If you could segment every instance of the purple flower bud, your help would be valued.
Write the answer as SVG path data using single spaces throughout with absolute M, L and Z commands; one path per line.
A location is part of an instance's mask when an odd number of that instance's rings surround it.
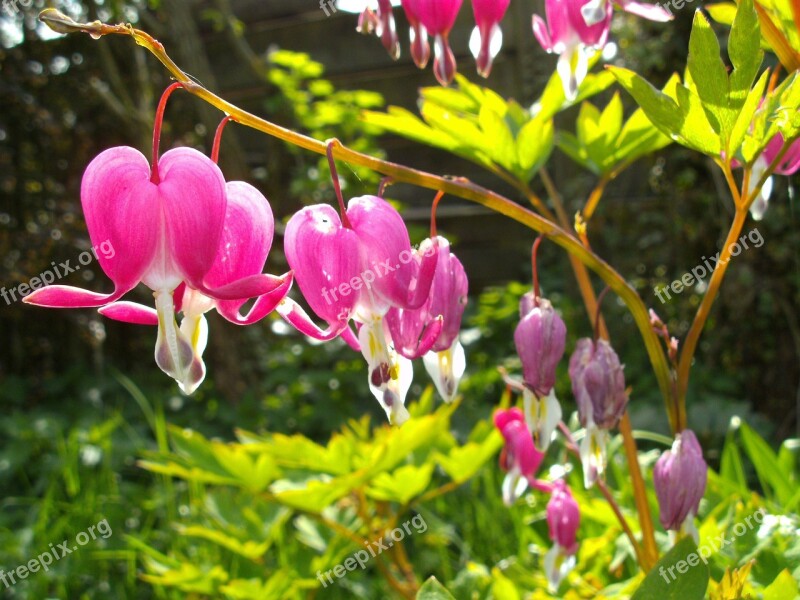
M 574 567 L 576 562 L 574 557 L 578 547 L 576 536 L 580 521 L 580 513 L 578 505 L 567 486 L 562 480 L 557 480 L 554 485 L 551 497 L 547 505 L 546 512 L 550 538 L 554 541 L 554 545 L 546 554 L 544 560 L 544 568 L 549 584 L 550 592 L 555 593 L 560 583 Z
M 580 522 L 580 516 L 579 507 L 568 486 L 563 480 L 557 480 L 554 484 L 554 489 L 547 505 L 546 512 L 550 539 L 563 548 L 567 554 L 574 554 L 577 549 L 576 535 Z
M 589 338 L 583 338 L 577 341 L 576 348 L 570 359 L 569 370 L 573 391 L 578 407 L 580 422 L 585 427 L 595 426 L 600 429 L 610 429 L 616 426 L 626 407 L 628 399 L 625 387 L 623 368 L 616 353 L 608 342 L 601 339 L 596 342 Z
M 697 513 L 700 501 L 704 495 L 707 478 L 707 465 L 703 458 L 702 450 L 694 433 L 687 429 L 677 434 L 671 449 L 661 455 L 654 468 L 654 483 L 660 509 L 660 522 L 666 530 L 680 530 L 687 518 L 692 519 Z
M 525 385 L 539 397 L 547 396 L 554 387 L 556 379 L 556 368 L 565 351 L 566 333 L 566 326 L 549 301 L 542 298 L 537 298 L 530 291 L 520 299 L 520 310 L 521 320 L 514 333 L 515 345 L 522 364 Z

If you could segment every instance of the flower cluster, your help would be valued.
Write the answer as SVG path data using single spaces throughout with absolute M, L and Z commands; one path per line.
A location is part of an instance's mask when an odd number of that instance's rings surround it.
M 410 360 L 421 357 L 441 396 L 450 403 L 465 369 L 465 352 L 457 339 L 469 289 L 465 272 L 446 239 L 434 233 L 413 250 L 407 229 L 398 211 L 377 195 L 353 198 L 345 209 L 337 179 L 335 185 L 342 215 L 329 205 L 308 206 L 293 215 L 286 226 L 284 250 L 292 271 L 279 277 L 262 273 L 273 241 L 274 221 L 269 203 L 259 191 L 243 181 L 226 182 L 216 162 L 222 130 L 228 118 L 219 126 L 211 158 L 192 148 L 175 148 L 159 156 L 159 137 L 167 97 L 181 84 L 173 84 L 162 97 L 155 122 L 152 166 L 139 151 L 129 147 L 109 148 L 94 159 L 85 171 L 80 194 L 91 241 L 106 240 L 117 250 L 113 257 L 97 257 L 103 270 L 116 286 L 111 294 L 101 294 L 74 287 L 52 285 L 27 296 L 26 303 L 48 307 L 97 307 L 102 315 L 123 322 L 157 326 L 156 363 L 190 395 L 206 377 L 203 356 L 209 332 L 204 314 L 212 309 L 234 324 L 251 325 L 275 310 L 300 332 L 324 342 L 341 336 L 352 348 L 361 352 L 368 363 L 368 385 L 393 423 L 400 424 L 409 417 L 404 403 L 413 374 Z M 156 309 L 120 299 L 141 281 L 154 292 Z M 298 303 L 286 296 L 295 280 L 310 308 L 329 325 L 325 331 L 316 325 Z M 377 279 L 361 277 L 369 264 L 383 266 L 384 276 Z M 246 314 L 240 313 L 244 303 L 256 299 Z M 327 294 L 328 288 L 340 290 L 332 302 Z
M 567 98 L 575 99 L 578 89 L 587 72 L 590 55 L 605 45 L 610 31 L 614 3 L 624 11 L 655 21 L 668 21 L 674 17 L 671 13 L 658 5 L 646 4 L 631 0 L 545 0 L 546 21 L 537 15 L 533 15 L 533 33 L 544 50 L 559 54 L 558 69 Z M 449 44 L 449 35 L 464 0 L 402 0 L 401 4 L 410 26 L 410 51 L 415 64 L 421 69 L 425 68 L 430 58 L 429 35 L 434 38 L 434 75 L 443 86 L 453 81 L 457 69 L 456 60 Z M 477 70 L 481 76 L 488 77 L 495 57 L 502 47 L 502 34 L 500 26 L 511 0 L 471 0 L 475 25 L 470 42 L 470 48 L 476 60 Z M 379 37 L 392 58 L 397 59 L 400 55 L 400 47 L 390 0 L 377 0 L 377 7 L 367 6 L 359 18 L 358 30 L 364 33 L 374 33 Z

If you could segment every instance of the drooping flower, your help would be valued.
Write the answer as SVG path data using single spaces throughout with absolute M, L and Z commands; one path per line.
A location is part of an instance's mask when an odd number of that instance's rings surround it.
M 402 6 L 409 24 L 409 30 L 411 54 L 416 66 L 421 69 L 425 69 L 430 57 L 430 49 L 427 30 L 414 11 L 414 1 L 402 0 Z
M 183 282 L 209 297 L 221 300 L 244 300 L 271 292 L 285 282 L 276 278 L 259 274 L 229 282 L 217 287 L 205 279 L 215 260 L 223 227 L 227 201 L 224 178 L 216 165 L 201 153 L 189 148 L 178 148 L 166 152 L 151 169 L 147 159 L 136 148 L 116 147 L 105 151 L 96 157 L 87 168 L 82 181 L 81 198 L 90 238 L 94 244 L 107 240 L 115 249 L 114 257 L 97 256 L 100 266 L 116 286 L 111 294 L 101 294 L 70 286 L 54 285 L 39 290 L 25 299 L 26 303 L 49 307 L 101 307 L 117 300 L 141 282 L 154 291 L 158 326 L 155 359 L 160 368 L 178 382 L 188 394 L 202 379 L 204 369 L 197 361 L 192 342 L 179 330 L 175 318 L 173 293 Z
M 500 465 L 507 473 L 502 486 L 503 498 L 506 505 L 511 506 L 522 495 L 529 485 L 538 487 L 535 479 L 535 475 L 544 457 L 543 453 L 536 449 L 522 411 L 515 407 L 505 410 L 498 410 L 494 415 L 494 422 L 506 442 L 500 458 Z
M 377 0 L 377 10 L 373 11 L 369 6 L 364 9 L 359 18 L 357 29 L 360 33 L 368 34 L 375 33 L 381 40 L 384 47 L 392 59 L 397 60 L 400 55 L 400 46 L 397 34 L 391 0 Z
M 557 365 L 563 356 L 566 342 L 566 326 L 549 301 L 528 291 L 520 300 L 520 312 L 521 320 L 515 329 L 514 338 L 516 349 L 522 363 L 524 382 L 523 396 L 527 421 L 533 433 L 536 446 L 545 451 L 549 445 L 553 432 L 561 420 L 562 412 L 554 391 Z
M 235 281 L 262 273 L 271 246 L 274 232 L 274 220 L 269 203 L 259 191 L 245 182 L 233 181 L 226 184 L 227 204 L 224 225 L 213 264 L 205 276 L 204 281 L 212 287 L 223 287 Z M 177 287 L 173 297 L 176 312 L 184 313 L 179 327 L 183 338 L 189 341 L 194 353 L 192 384 L 182 383 L 182 389 L 190 394 L 202 381 L 206 371 L 201 357 L 207 342 L 208 328 L 204 314 L 213 308 L 228 321 L 240 325 L 250 325 L 262 319 L 273 310 L 289 291 L 292 283 L 292 273 L 275 279 L 276 286 L 273 290 L 258 297 L 245 316 L 239 312 L 246 299 L 226 300 L 211 297 L 185 283 Z M 99 313 L 116 320 L 141 324 L 158 325 L 158 316 L 155 310 L 134 303 L 117 301 L 100 308 Z
M 693 522 L 698 510 L 700 501 L 704 495 L 707 479 L 707 465 L 703 458 L 702 449 L 695 435 L 691 430 L 686 429 L 676 435 L 671 450 L 664 452 L 656 463 L 653 473 L 655 490 L 659 503 L 660 521 L 664 529 L 691 533 L 697 542 L 697 532 Z
M 752 194 L 763 175 L 782 150 L 784 143 L 784 137 L 778 132 L 769 142 L 753 165 L 749 183 L 748 194 Z M 789 176 L 797 173 L 800 169 L 800 140 L 796 140 L 790 146 L 787 152 L 776 166 L 774 174 Z M 762 219 L 767 209 L 773 186 L 772 176 L 769 176 L 765 181 L 759 194 L 750 207 L 751 216 L 757 221 Z
M 628 399 L 622 366 L 616 353 L 607 341 L 600 339 L 594 341 L 590 338 L 583 338 L 578 341 L 569 363 L 569 373 L 581 423 L 586 430 L 580 449 L 583 465 L 585 486 L 589 489 L 603 473 L 606 465 L 606 450 L 608 430 L 616 426 L 625 410 Z
M 478 52 L 474 53 L 477 63 L 477 69 L 479 74 L 484 77 L 488 77 L 491 71 L 493 60 L 502 42 L 502 34 L 499 24 L 502 20 L 508 8 L 510 0 L 472 0 L 473 11 L 476 23 L 476 27 L 473 33 L 473 37 L 478 36 Z
M 399 213 L 383 199 L 374 195 L 351 199 L 342 219 L 330 205 L 317 205 L 304 208 L 294 215 L 287 224 L 284 243 L 287 260 L 294 272 L 296 281 L 312 310 L 329 324 L 328 330 L 321 331 L 297 304 L 286 298 L 277 311 L 300 332 L 319 340 L 329 340 L 340 335 L 353 347 L 361 351 L 368 363 L 368 382 L 370 389 L 386 412 L 391 422 L 401 424 L 409 417 L 403 403 L 413 375 L 410 361 L 395 351 L 385 327 L 384 317 L 391 307 L 417 309 L 428 299 L 437 264 L 438 252 L 434 242 L 424 243 L 416 250 L 412 250 L 407 229 Z M 348 327 L 350 318 L 355 321 L 359 330 L 357 338 Z
M 589 25 L 585 20 L 581 12 L 585 0 L 545 0 L 546 23 L 539 15 L 533 15 L 533 33 L 543 49 L 550 53 L 559 53 L 557 69 L 564 87 L 565 96 L 572 101 L 577 95 L 577 91 L 588 70 L 588 61 L 590 53 L 604 46 L 608 36 L 613 10 L 610 3 L 606 2 L 603 8 L 602 18 Z
M 440 252 L 429 298 L 419 309 L 391 308 L 385 317 L 396 351 L 410 360 L 422 356 L 425 367 L 441 396 L 447 403 L 454 399 L 460 379 L 463 375 L 466 365 L 464 350 L 458 339 L 463 314 L 467 301 L 468 281 L 462 264 L 450 250 L 449 242 L 441 236 L 434 236 Z
M 578 546 L 576 537 L 580 522 L 580 512 L 579 507 L 568 486 L 563 480 L 558 480 L 553 483 L 553 491 L 546 508 L 546 514 L 550 539 L 555 543 L 544 557 L 544 568 L 552 594 L 556 591 L 560 583 L 575 566 L 575 556 Z
M 430 35 L 434 36 L 434 73 L 438 81 L 443 85 L 448 85 L 454 78 L 456 71 L 456 62 L 455 57 L 449 45 L 448 37 L 462 4 L 462 0 L 402 0 L 407 15 L 409 14 L 421 24 Z

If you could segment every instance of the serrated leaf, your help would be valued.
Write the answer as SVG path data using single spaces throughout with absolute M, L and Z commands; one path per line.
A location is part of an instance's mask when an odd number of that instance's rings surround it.
M 670 551 L 661 558 L 646 576 L 642 583 L 633 595 L 631 600 L 701 600 L 705 598 L 709 577 L 709 570 L 707 565 L 700 561 L 697 552 L 697 547 L 692 538 L 688 536 L 679 541 Z M 690 556 L 697 560 L 696 564 L 690 565 L 688 561 Z M 680 571 L 677 565 L 681 565 Z
M 740 0 L 729 38 L 728 51 L 734 69 L 730 76 L 729 106 L 736 114 L 740 111 L 748 98 L 751 89 L 763 60 L 763 54 L 759 46 L 760 34 L 757 15 L 754 7 L 753 0 Z
M 413 465 L 406 465 L 397 469 L 392 473 L 381 473 L 374 478 L 367 490 L 367 495 L 377 500 L 390 501 L 406 504 L 414 498 L 422 494 L 427 488 L 430 482 L 434 466 L 433 462 L 419 466 Z
M 437 460 L 443 469 L 454 482 L 461 483 L 468 480 L 476 473 L 496 454 L 503 444 L 502 438 L 498 432 L 494 431 L 481 443 L 470 442 L 462 446 L 456 446 L 446 455 L 438 454 Z

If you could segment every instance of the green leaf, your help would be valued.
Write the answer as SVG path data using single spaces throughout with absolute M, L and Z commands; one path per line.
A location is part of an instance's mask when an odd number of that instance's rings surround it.
M 792 576 L 788 569 L 784 569 L 767 588 L 763 591 L 763 600 L 781 600 L 796 599 L 800 593 L 797 582 Z
M 382 473 L 376 476 L 367 490 L 367 495 L 377 500 L 392 501 L 406 504 L 426 490 L 430 482 L 434 466 L 433 462 L 419 466 L 406 465 L 397 469 L 392 473 Z
M 727 139 L 730 130 L 733 124 L 728 108 L 728 77 L 725 66 L 720 57 L 720 47 L 717 38 L 704 14 L 700 11 L 696 11 L 691 32 L 687 68 L 696 87 L 697 94 L 701 101 L 701 105 L 714 129 L 723 139 Z
M 754 81 L 763 60 L 763 52 L 759 49 L 760 29 L 756 12 L 754 6 L 753 0 L 740 0 L 736 14 L 729 37 L 728 52 L 734 69 L 730 76 L 729 106 L 736 115 L 741 110 L 749 96 Z
M 687 536 L 681 540 L 665 555 L 661 558 L 647 575 L 630 600 L 702 600 L 705 596 L 709 579 L 709 567 L 700 560 L 697 551 L 697 547 L 691 537 Z
M 722 2 L 718 3 L 713 3 L 704 5 L 704 8 L 716 22 L 730 26 L 733 22 L 736 15 L 737 7 L 736 2 Z
M 431 576 L 421 587 L 417 593 L 416 600 L 456 600 L 447 590 L 435 577 Z
M 529 181 L 535 174 L 547 161 L 552 151 L 554 140 L 554 127 L 552 119 L 544 121 L 537 117 L 528 121 L 520 130 L 516 140 L 516 145 L 518 156 L 518 162 L 525 181 Z
M 736 441 L 734 430 L 729 430 L 723 448 L 720 469 L 720 476 L 735 485 L 743 495 L 747 495 L 749 492 L 747 481 L 738 447 Z
M 448 455 L 438 455 L 437 459 L 442 468 L 454 482 L 461 483 L 468 480 L 476 473 L 496 454 L 503 444 L 502 436 L 497 431 L 492 431 L 482 443 L 469 442 L 463 446 L 457 446 L 451 449 Z
M 728 145 L 729 152 L 732 156 L 737 154 L 753 121 L 754 116 L 760 104 L 768 79 L 769 71 L 764 71 L 755 86 L 750 92 L 740 112 L 732 131 Z
M 766 442 L 753 430 L 747 424 L 742 423 L 740 430 L 741 439 L 748 456 L 753 464 L 759 479 L 766 492 L 772 490 L 780 503 L 785 504 L 790 501 L 794 493 L 794 489 L 790 480 L 791 473 L 783 472 L 775 454 Z
M 518 172 L 517 155 L 515 141 L 507 122 L 494 110 L 485 104 L 480 108 L 479 119 L 480 128 L 484 135 L 483 146 L 493 161 L 512 173 Z
M 241 541 L 221 531 L 200 526 L 187 526 L 178 528 L 178 533 L 184 536 L 198 538 L 207 540 L 219 545 L 233 552 L 251 560 L 256 560 L 263 556 L 269 547 L 269 542 L 257 543 L 251 540 Z

